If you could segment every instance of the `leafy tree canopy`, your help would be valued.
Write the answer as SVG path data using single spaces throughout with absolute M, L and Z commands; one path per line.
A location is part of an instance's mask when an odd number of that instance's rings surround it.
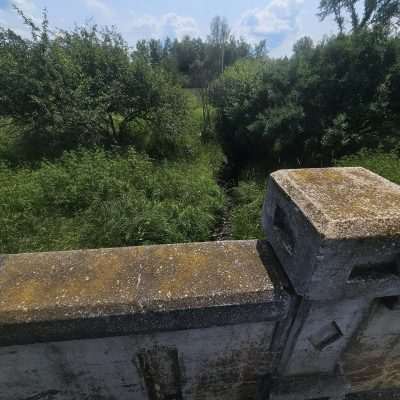
M 356 152 L 363 148 L 374 148 L 381 146 L 388 150 L 400 142 L 399 124 L 400 50 L 398 39 L 385 33 L 366 30 L 355 35 L 342 35 L 330 38 L 316 45 L 308 38 L 301 39 L 294 47 L 294 53 L 291 58 L 241 61 L 226 69 L 214 86 L 213 102 L 217 109 L 217 127 L 220 140 L 234 170 L 234 175 L 239 179 L 240 172 L 249 168 L 263 168 L 329 166 L 334 159 Z
M 320 11 L 319 15 L 323 20 L 328 16 L 332 15 L 336 22 L 341 33 L 345 32 L 346 22 L 350 21 L 351 31 L 356 32 L 368 27 L 383 29 L 387 31 L 391 31 L 399 25 L 400 11 L 400 0 L 321 0 L 320 5 Z
M 127 45 L 119 34 L 112 28 L 99 29 L 96 25 L 79 27 L 71 32 L 63 31 L 50 33 L 46 14 L 44 14 L 41 26 L 37 26 L 20 12 L 31 29 L 31 39 L 24 39 L 11 30 L 0 29 L 0 117 L 11 119 L 20 131 L 20 151 L 26 159 L 53 158 L 61 155 L 63 151 L 79 147 L 102 146 L 106 148 L 135 145 L 156 158 L 170 158 L 188 151 L 191 140 L 187 106 L 185 96 L 163 68 L 151 65 L 139 57 L 131 58 Z

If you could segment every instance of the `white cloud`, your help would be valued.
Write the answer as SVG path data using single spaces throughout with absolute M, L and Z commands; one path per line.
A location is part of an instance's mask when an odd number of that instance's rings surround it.
M 298 16 L 304 3 L 304 0 L 273 0 L 263 8 L 257 8 L 248 10 L 242 14 L 236 27 L 235 31 L 237 35 L 245 37 L 249 41 L 254 42 L 274 36 L 274 41 L 280 41 L 286 35 L 297 31 L 299 26 Z
M 173 13 L 168 13 L 162 17 L 162 22 L 163 30 L 165 34 L 170 35 L 175 34 L 178 39 L 186 35 L 195 36 L 199 35 L 199 29 L 197 23 L 194 18 L 190 17 L 182 16 L 177 15 Z
M 180 39 L 186 35 L 193 36 L 198 36 L 200 32 L 198 25 L 194 18 L 185 16 L 181 16 L 174 13 L 168 13 L 158 17 L 151 15 L 140 16 L 138 17 L 134 16 L 130 24 L 130 32 L 137 38 L 163 38 L 167 36 Z
M 27 14 L 31 14 L 35 12 L 36 10 L 37 12 L 36 7 L 32 0 L 13 0 L 9 3 L 13 4 L 17 5 L 16 6 Z
M 87 6 L 97 12 L 99 12 L 104 15 L 106 16 L 110 16 L 112 13 L 112 9 L 101 0 L 85 0 Z
M 290 56 L 294 44 L 303 36 L 309 36 L 315 41 L 319 41 L 326 35 L 330 35 L 337 32 L 336 25 L 332 18 L 328 18 L 322 22 L 317 15 L 319 0 L 271 0 L 265 7 L 248 10 L 242 14 L 238 22 L 235 27 L 235 34 L 244 38 L 253 43 L 266 39 L 270 55 L 275 57 Z
M 33 12 L 36 8 L 33 2 L 33 0 L 0 0 L 0 10 L 11 10 L 13 5 L 15 5 L 26 13 Z

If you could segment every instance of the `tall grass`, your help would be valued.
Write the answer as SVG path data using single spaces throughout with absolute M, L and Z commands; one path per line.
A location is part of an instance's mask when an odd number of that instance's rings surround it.
M 166 162 L 156 164 L 146 157 L 131 150 L 123 155 L 97 150 L 92 151 L 84 150 L 65 154 L 60 160 L 52 163 L 42 162 L 37 169 L 22 167 L 13 170 L 3 165 L 0 170 L 0 253 L 55 250 L 195 241 L 202 241 L 210 239 L 219 214 L 224 206 L 224 195 L 216 183 L 212 166 L 207 155 L 193 162 Z

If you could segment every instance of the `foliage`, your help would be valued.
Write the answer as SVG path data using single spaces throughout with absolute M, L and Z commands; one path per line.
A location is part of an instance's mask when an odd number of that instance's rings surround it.
M 235 239 L 263 238 L 260 217 L 265 188 L 261 183 L 267 171 L 284 167 L 305 167 L 337 165 L 362 165 L 400 184 L 398 151 L 400 145 L 400 41 L 394 28 L 399 16 L 399 1 L 365 1 L 363 11 L 358 1 L 321 0 L 320 18 L 333 15 L 339 26 L 340 33 L 315 44 L 306 36 L 295 44 L 292 56 L 279 59 L 268 58 L 266 41 L 253 45 L 234 37 L 224 17 L 213 18 L 208 39 L 192 38 L 138 41 L 133 52 L 116 30 L 89 25 L 69 31 L 51 31 L 45 12 L 40 27 L 18 10 L 31 32 L 29 40 L 10 30 L 0 28 L 0 224 L 0 252 L 12 252 L 207 240 L 224 231 L 228 201 L 216 180 L 231 194 L 233 204 L 228 223 Z M 344 24 L 348 19 L 353 25 L 349 31 Z
M 158 165 L 131 150 L 125 155 L 106 152 L 102 150 L 90 151 L 84 150 L 65 154 L 58 162 L 42 162 L 38 169 L 21 168 L 14 170 L 0 166 L 0 252 L 12 252 L 58 250 L 64 249 L 195 241 L 203 241 L 209 239 L 224 202 L 224 196 L 215 182 L 211 166 L 206 156 L 196 163 L 184 163 L 164 162 Z
M 0 119 L 0 163 L 6 160 L 12 163 L 17 163 L 19 158 L 18 153 L 18 147 L 17 143 L 19 135 L 19 131 L 10 119 Z
M 19 130 L 19 153 L 22 160 L 59 157 L 63 151 L 85 146 L 101 146 L 108 148 L 133 145 L 159 159 L 181 156 L 189 152 L 194 140 L 185 97 L 163 69 L 150 65 L 144 60 L 139 58 L 132 60 L 125 42 L 115 30 L 106 28 L 101 30 L 94 26 L 77 27 L 73 32 L 62 31 L 55 35 L 50 34 L 46 13 L 41 26 L 36 25 L 21 13 L 31 30 L 31 40 L 24 39 L 11 30 L 0 29 L 0 117 L 11 119 Z
M 238 171 L 243 168 L 246 162 L 257 157 L 255 154 L 260 147 L 256 135 L 251 134 L 249 127 L 257 117 L 259 110 L 259 105 L 256 103 L 259 89 L 261 85 L 261 76 L 264 66 L 261 62 L 253 60 L 241 60 L 232 66 L 227 68 L 222 76 L 214 83 L 212 91 L 212 101 L 217 111 L 217 119 L 216 126 L 218 133 L 219 140 L 229 160 L 230 165 L 235 169 L 235 175 L 238 175 Z
M 210 29 L 211 33 L 209 37 L 209 40 L 216 49 L 220 54 L 219 59 L 220 57 L 220 71 L 223 72 L 225 68 L 225 49 L 231 32 L 228 24 L 226 18 L 222 18 L 219 16 L 215 16 L 211 22 Z
M 364 31 L 354 35 L 343 35 L 329 38 L 316 45 L 309 38 L 303 38 L 296 44 L 292 58 L 241 61 L 227 69 L 217 81 L 213 101 L 217 109 L 217 126 L 220 139 L 230 161 L 235 167 L 237 176 L 250 165 L 257 165 L 261 169 L 271 169 L 281 167 L 305 167 L 330 165 L 334 159 L 357 152 L 362 148 L 375 148 L 380 145 L 388 150 L 400 142 L 399 115 L 400 50 L 398 39 L 378 32 Z
M 380 151 L 368 151 L 364 150 L 354 155 L 344 157 L 335 163 L 339 166 L 343 166 L 347 167 L 352 166 L 361 166 L 370 170 L 400 185 L 400 159 L 399 155 L 393 152 L 391 153 L 387 153 Z
M 238 186 L 233 189 L 233 200 L 235 204 L 231 213 L 230 222 L 232 229 L 232 235 L 233 239 L 263 239 L 265 236 L 262 230 L 261 223 L 262 207 L 265 194 L 265 185 L 260 184 L 257 182 L 252 180 L 250 181 L 241 181 Z
M 328 15 L 333 15 L 340 32 L 343 33 L 345 28 L 346 19 L 350 20 L 353 32 L 357 32 L 361 30 L 369 27 L 386 30 L 390 32 L 399 22 L 400 14 L 400 1 L 398 0 L 337 0 L 320 0 L 320 14 L 321 19 L 325 19 Z
M 228 66 L 243 58 L 262 58 L 266 56 L 266 41 L 262 40 L 254 46 L 246 42 L 242 38 L 238 39 L 231 33 L 230 28 L 225 18 L 217 16 L 212 21 L 210 25 L 210 33 L 206 40 L 185 36 L 180 40 L 167 38 L 164 42 L 155 39 L 141 40 L 137 42 L 133 57 L 144 59 L 152 66 L 161 66 L 171 74 L 176 81 L 189 88 L 204 88 Z

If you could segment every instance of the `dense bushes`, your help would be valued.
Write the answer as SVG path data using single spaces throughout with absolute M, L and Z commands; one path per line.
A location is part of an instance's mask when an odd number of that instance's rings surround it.
M 245 168 L 256 166 L 260 169 L 275 169 L 281 167 L 329 166 L 336 159 L 356 152 L 363 148 L 383 147 L 387 151 L 400 141 L 399 121 L 400 87 L 400 43 L 397 37 L 374 31 L 364 30 L 352 35 L 339 35 L 328 39 L 316 45 L 309 38 L 303 38 L 295 45 L 293 57 L 276 60 L 270 59 L 260 63 L 256 60 L 242 61 L 227 69 L 215 85 L 213 100 L 217 108 L 219 137 L 231 164 L 235 165 L 237 178 Z
M 46 15 L 40 27 L 26 20 L 32 31 L 32 38 L 28 40 L 9 30 L 0 29 L 0 116 L 12 121 L 18 132 L 14 145 L 14 153 L 9 154 L 11 159 L 35 161 L 44 157 L 53 159 L 61 155 L 63 151 L 82 147 L 102 146 L 107 149 L 132 145 L 158 159 L 170 159 L 190 155 L 197 138 L 191 126 L 191 121 L 185 95 L 161 67 L 153 66 L 141 57 L 132 58 L 127 45 L 118 33 L 109 29 L 99 30 L 96 26 L 76 28 L 73 32 L 60 32 L 56 35 L 50 34 Z
M 0 170 L 0 252 L 13 252 L 146 244 L 155 243 L 202 241 L 209 239 L 224 202 L 223 194 L 215 182 L 212 169 L 206 157 L 196 163 L 179 163 L 167 162 L 157 165 L 132 150 L 124 155 L 108 153 L 102 150 L 67 153 L 56 163 L 42 163 L 38 169 L 20 168 L 12 170 L 3 166 Z

